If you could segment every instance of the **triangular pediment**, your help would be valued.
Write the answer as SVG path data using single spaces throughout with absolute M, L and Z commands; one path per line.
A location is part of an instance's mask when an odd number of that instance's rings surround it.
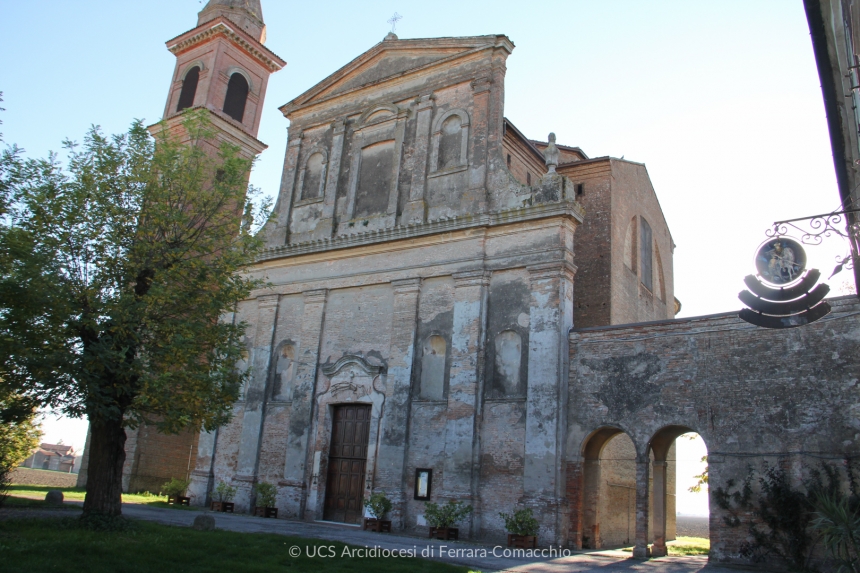
M 376 45 L 298 97 L 280 108 L 285 114 L 308 105 L 390 79 L 400 77 L 446 63 L 488 48 L 505 47 L 509 52 L 514 48 L 511 42 L 504 34 L 472 37 L 398 40 L 386 40 Z

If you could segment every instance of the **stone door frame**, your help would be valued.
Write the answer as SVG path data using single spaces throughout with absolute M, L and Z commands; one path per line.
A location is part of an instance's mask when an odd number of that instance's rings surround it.
M 380 437 L 380 425 L 383 413 L 385 398 L 384 390 L 386 381 L 384 366 L 373 364 L 361 355 L 346 354 L 333 364 L 325 364 L 320 367 L 322 382 L 326 387 L 317 396 L 317 421 L 310 456 L 312 462 L 309 466 L 311 474 L 309 495 L 307 506 L 313 519 L 322 520 L 324 515 L 324 507 L 334 408 L 339 405 L 366 404 L 371 406 L 371 413 L 363 494 L 364 499 L 372 494 Z

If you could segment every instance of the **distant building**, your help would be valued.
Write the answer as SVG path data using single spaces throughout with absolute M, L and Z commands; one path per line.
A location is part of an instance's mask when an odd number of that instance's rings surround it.
M 66 473 L 76 473 L 78 469 L 79 461 L 76 465 L 76 459 L 78 455 L 73 446 L 58 444 L 41 443 L 37 450 L 22 463 L 21 467 L 36 469 L 59 471 Z

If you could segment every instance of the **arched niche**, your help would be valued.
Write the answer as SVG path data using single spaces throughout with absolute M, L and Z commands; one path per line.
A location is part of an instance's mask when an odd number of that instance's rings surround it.
M 373 107 L 365 111 L 360 117 L 357 123 L 359 128 L 390 120 L 395 119 L 399 112 L 397 106 L 389 104 L 381 104 Z
M 273 359 L 272 399 L 276 401 L 290 401 L 292 398 L 292 391 L 296 366 L 296 345 L 291 341 L 283 341 L 276 349 Z
M 427 337 L 424 342 L 422 348 L 420 388 L 419 394 L 421 399 L 430 400 L 443 400 L 445 395 L 445 382 L 447 347 L 446 340 L 441 336 L 433 334 Z
M 440 114 L 434 121 L 432 130 L 431 153 L 430 165 L 431 173 L 441 173 L 460 170 L 468 165 L 468 142 L 470 121 L 468 113 L 462 109 L 454 109 Z
M 304 161 L 300 175 L 299 187 L 301 191 L 300 194 L 300 200 L 307 200 L 322 199 L 324 191 L 328 159 L 326 151 L 322 149 L 314 149 L 309 152 Z
M 505 396 L 513 397 L 522 394 L 521 382 L 522 346 L 522 338 L 518 333 L 512 330 L 505 330 L 496 335 L 494 342 L 494 380 L 496 389 L 502 391 Z

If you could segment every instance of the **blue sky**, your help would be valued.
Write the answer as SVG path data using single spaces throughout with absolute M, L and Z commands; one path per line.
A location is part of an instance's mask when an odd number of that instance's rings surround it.
M 517 46 L 508 61 L 505 114 L 529 137 L 541 139 L 554 130 L 560 143 L 581 147 L 591 157 L 610 155 L 646 163 L 677 246 L 674 258 L 676 296 L 684 303 L 681 317 L 736 310 L 743 276 L 753 272 L 752 257 L 770 223 L 776 220 L 826 212 L 837 208 L 838 199 L 820 89 L 801 0 L 723 0 L 716 2 L 616 0 L 573 0 L 532 3 L 509 1 L 336 1 L 298 2 L 263 0 L 269 47 L 289 63 L 270 80 L 259 138 L 270 146 L 256 166 L 251 182 L 270 195 L 278 189 L 288 123 L 276 109 L 381 40 L 389 30 L 388 18 L 396 11 L 404 17 L 396 29 L 401 38 L 507 33 Z M 0 91 L 4 91 L 3 135 L 35 156 L 59 149 L 63 138 L 80 139 L 92 123 L 109 132 L 124 131 L 134 117 L 155 123 L 162 114 L 175 60 L 163 42 L 195 26 L 199 0 L 106 1 L 0 0 Z M 808 250 L 811 265 L 829 271 L 845 244 Z M 79 430 L 61 430 L 76 437 L 65 441 L 83 444 Z M 834 291 L 849 277 L 844 273 L 833 280 Z

